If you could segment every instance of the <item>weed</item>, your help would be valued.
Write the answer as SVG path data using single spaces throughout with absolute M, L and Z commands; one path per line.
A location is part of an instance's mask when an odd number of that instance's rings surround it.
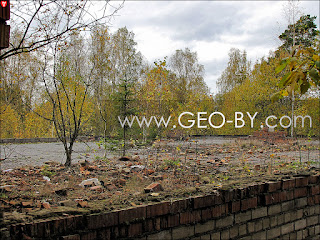
M 41 170 L 40 174 L 44 176 L 46 176 L 50 178 L 55 175 L 56 175 L 56 172 L 49 170 L 49 166 L 48 165 L 44 165 L 41 169 Z
M 180 160 L 179 159 L 175 160 L 167 159 L 165 161 L 164 159 L 164 164 L 168 167 L 175 167 L 180 165 Z
M 4 193 L 0 193 L 0 199 L 7 199 L 9 197 Z

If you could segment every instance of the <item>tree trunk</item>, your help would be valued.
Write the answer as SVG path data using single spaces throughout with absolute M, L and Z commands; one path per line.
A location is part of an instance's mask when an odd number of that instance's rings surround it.
M 293 125 L 294 121 L 294 104 L 295 100 L 294 91 L 292 91 L 292 103 L 291 108 L 292 112 L 291 117 L 292 115 L 291 122 L 291 137 L 293 137 L 294 133 L 294 123 Z
M 126 154 L 126 126 L 124 126 L 123 131 L 124 131 L 123 134 L 123 142 L 124 140 L 123 147 L 123 156 L 127 155 Z
M 73 143 L 70 143 L 69 147 L 67 147 L 65 148 L 66 156 L 66 160 L 65 165 L 66 167 L 70 167 L 71 165 L 72 158 L 71 157 L 72 153 Z
M 70 167 L 71 165 L 71 152 L 67 151 L 66 152 L 66 156 L 67 158 L 65 164 L 66 167 Z
M 104 122 L 104 154 L 103 158 L 106 159 L 107 155 L 107 143 L 106 139 L 107 131 L 107 125 L 105 120 L 103 118 Z

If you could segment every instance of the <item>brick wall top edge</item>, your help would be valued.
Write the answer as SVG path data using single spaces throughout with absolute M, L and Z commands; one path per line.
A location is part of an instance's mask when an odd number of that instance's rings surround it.
M 181 211 L 187 211 L 190 209 L 199 209 L 222 204 L 223 203 L 237 201 L 242 199 L 251 198 L 260 194 L 268 193 L 268 190 L 281 191 L 283 186 L 284 181 L 292 180 L 300 186 L 313 185 L 320 182 L 320 175 L 312 175 L 310 176 L 299 176 L 288 179 L 284 179 L 272 182 L 254 184 L 244 188 L 231 189 L 227 190 L 223 189 L 217 190 L 213 193 L 199 196 L 193 196 L 188 198 L 176 199 L 172 201 L 168 201 L 152 204 L 147 204 L 135 207 L 131 207 L 126 209 L 115 210 L 110 212 L 105 212 L 83 215 L 76 215 L 74 217 L 85 216 L 88 218 L 103 214 L 107 214 L 112 213 L 112 215 L 117 214 L 122 214 L 127 210 L 132 213 L 136 212 L 135 209 L 146 209 L 139 211 L 139 218 L 151 218 L 159 215 L 174 214 Z M 64 217 L 60 216 L 53 219 L 36 220 L 30 224 L 35 225 L 60 219 L 73 217 L 71 214 L 70 216 Z M 136 220 L 138 217 L 129 214 L 118 220 L 127 221 Z M 23 226 L 26 223 L 17 223 L 9 226 L 6 228 L 10 229 Z M 114 225 L 119 224 L 119 221 L 115 220 Z M 298 186 L 294 186 L 294 188 L 298 188 Z

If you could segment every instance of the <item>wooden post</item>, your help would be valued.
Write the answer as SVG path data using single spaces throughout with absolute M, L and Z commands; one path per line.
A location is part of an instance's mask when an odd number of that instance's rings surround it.
M 10 19 L 10 0 L 6 0 L 6 1 L 1 0 L 0 3 L 0 49 L 8 48 L 9 46 L 10 27 L 10 26 L 6 24 L 6 21 Z

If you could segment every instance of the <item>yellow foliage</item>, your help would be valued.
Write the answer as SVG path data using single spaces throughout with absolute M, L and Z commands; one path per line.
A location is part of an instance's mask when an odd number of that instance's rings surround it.
M 6 106 L 2 104 L 1 109 L 2 113 L 1 111 L 0 118 L 0 122 L 1 130 L 0 134 L 1 138 L 17 138 L 21 137 L 21 132 L 22 122 L 21 122 L 19 114 L 9 105 Z

